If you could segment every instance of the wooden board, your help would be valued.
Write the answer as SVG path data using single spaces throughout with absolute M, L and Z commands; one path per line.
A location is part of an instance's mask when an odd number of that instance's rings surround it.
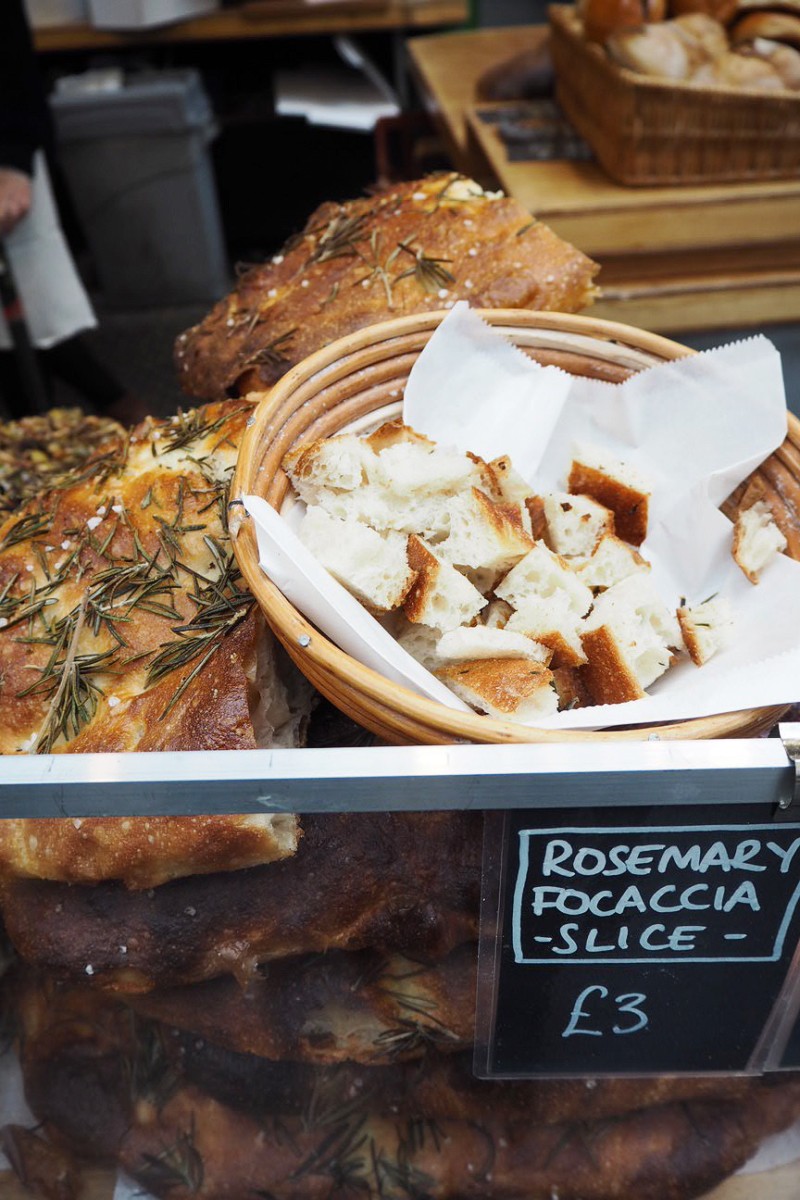
M 759 1175 L 735 1176 L 699 1200 L 797 1200 L 800 1193 L 800 1162 Z M 80 1200 L 112 1200 L 114 1190 L 115 1174 L 111 1171 L 86 1171 Z M 32 1200 L 32 1193 L 21 1185 L 12 1175 L 0 1172 L 0 1196 L 5 1200 Z
M 537 49 L 548 40 L 547 26 L 519 26 L 511 28 L 486 29 L 410 38 L 408 42 L 409 62 L 418 84 L 422 100 L 444 141 L 454 166 L 468 174 L 486 168 L 480 151 L 476 160 L 471 157 L 466 115 L 468 109 L 476 103 L 476 83 L 486 69 L 518 52 Z
M 601 263 L 599 282 L 605 294 L 592 311 L 598 315 L 666 333 L 791 321 L 800 319 L 800 179 L 704 187 L 634 188 L 617 185 L 593 162 L 510 163 L 496 127 L 481 121 L 478 112 L 507 106 L 476 103 L 476 83 L 483 72 L 515 54 L 541 46 L 548 36 L 545 26 L 522 26 L 412 38 L 409 42 L 410 61 L 422 95 L 456 167 L 492 186 L 499 186 L 561 235 Z
M 344 0 L 339 4 L 310 6 L 299 0 L 257 0 L 252 5 L 244 4 L 185 21 L 153 28 L 129 31 L 102 30 L 83 23 L 38 28 L 34 33 L 35 49 L 41 53 L 46 53 L 114 48 L 121 49 L 149 44 L 257 39 L 307 34 L 327 34 L 362 31 L 429 29 L 436 26 L 464 24 L 469 14 L 468 0 Z
M 564 237 L 595 257 L 624 253 L 713 248 L 800 239 L 800 179 L 706 186 L 635 188 L 615 184 L 595 163 L 578 161 L 510 162 L 496 127 L 481 120 L 478 112 L 507 105 L 483 105 L 467 109 L 466 116 L 469 143 L 476 158 L 482 155 L 489 172 L 502 188 Z

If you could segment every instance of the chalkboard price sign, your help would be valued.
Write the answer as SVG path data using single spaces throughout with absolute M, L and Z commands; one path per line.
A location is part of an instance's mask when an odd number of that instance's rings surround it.
M 482 1046 L 475 1068 L 489 1077 L 592 1073 L 759 1071 L 782 1066 L 779 1045 L 788 1042 L 796 1017 L 793 957 L 800 935 L 800 823 L 765 820 L 764 805 L 750 815 L 746 804 L 735 808 L 735 821 L 719 822 L 720 808 L 686 811 L 682 820 L 649 810 L 570 810 L 506 813 L 487 836 L 478 1020 Z M 633 823 L 643 813 L 652 819 Z

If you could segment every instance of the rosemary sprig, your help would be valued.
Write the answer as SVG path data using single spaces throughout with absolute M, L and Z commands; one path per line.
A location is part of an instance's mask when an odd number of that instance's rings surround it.
M 166 717 L 194 679 L 213 656 L 225 636 L 247 616 L 254 604 L 253 595 L 240 589 L 237 582 L 241 577 L 232 555 L 222 561 L 220 579 L 208 581 L 189 596 L 199 609 L 191 621 L 172 629 L 179 637 L 162 645 L 148 668 L 146 683 L 149 687 L 159 682 L 173 671 L 183 668 L 192 663 L 196 664 L 182 681 L 162 713 L 162 719 Z M 180 569 L 189 570 L 178 563 Z M 215 553 L 221 553 L 215 545 Z M 207 545 L 213 540 L 206 538 Z
M 415 250 L 410 243 L 398 243 L 399 250 L 410 256 L 415 260 L 414 265 L 394 279 L 396 283 L 407 277 L 414 277 L 415 281 L 429 294 L 433 294 L 455 282 L 455 277 L 442 264 L 452 262 L 452 259 L 428 257 L 421 249 Z
M 131 1013 L 135 1048 L 132 1056 L 125 1064 L 131 1102 L 135 1104 L 141 1100 L 149 1101 L 160 1111 L 179 1086 L 180 1076 L 166 1054 L 163 1038 L 156 1024 L 139 1020 Z
M 253 353 L 243 364 L 243 366 L 265 366 L 280 367 L 288 362 L 285 352 L 289 350 L 292 339 L 297 331 L 297 327 L 293 328 L 279 335 Z
M 318 241 L 307 261 L 306 266 L 316 263 L 323 263 L 332 259 L 344 257 L 356 257 L 359 253 L 358 244 L 366 239 L 364 227 L 368 214 L 363 213 L 352 216 L 338 214 L 333 217 Z
M 48 532 L 52 524 L 53 514 L 42 511 L 38 511 L 24 515 L 14 522 L 0 541 L 0 553 L 16 545 L 29 539 Z
M 165 442 L 164 451 L 171 451 L 182 448 L 201 438 L 206 437 L 219 429 L 225 424 L 239 414 L 250 410 L 248 406 L 242 406 L 224 414 L 212 422 L 202 417 L 202 410 L 194 409 L 187 412 L 179 412 L 177 416 L 177 430 Z
M 366 1158 L 360 1153 L 367 1144 L 367 1135 L 363 1130 L 364 1120 L 345 1121 L 331 1130 L 292 1173 L 290 1178 L 294 1180 L 309 1174 L 330 1174 L 335 1186 L 344 1188 L 364 1184 L 367 1165 Z
M 179 1188 L 184 1188 L 191 1194 L 196 1194 L 202 1187 L 204 1176 L 204 1166 L 202 1158 L 195 1144 L 195 1133 L 193 1118 L 189 1131 L 178 1133 L 175 1140 L 171 1145 L 164 1147 L 159 1155 L 142 1154 L 142 1163 L 133 1170 L 137 1179 L 154 1192 L 169 1191 Z
M 378 278 L 385 290 L 387 306 L 390 310 L 394 308 L 392 286 L 402 275 L 392 280 L 389 274 L 390 269 L 402 249 L 399 243 L 382 264 L 380 257 L 380 249 L 381 233 L 375 229 L 370 236 L 370 258 L 359 252 L 359 255 L 370 269 L 370 274 L 357 282 L 362 283 Z
M 47 753 L 60 737 L 69 738 L 76 735 L 93 717 L 101 690 L 91 677 L 96 673 L 104 671 L 113 665 L 115 654 L 113 650 L 90 654 L 78 654 L 78 647 L 86 616 L 88 598 L 84 596 L 78 608 L 60 621 L 56 628 L 56 640 L 52 652 L 37 681 L 19 693 L 20 697 L 35 695 L 50 698 L 50 704 L 43 723 L 29 753 Z

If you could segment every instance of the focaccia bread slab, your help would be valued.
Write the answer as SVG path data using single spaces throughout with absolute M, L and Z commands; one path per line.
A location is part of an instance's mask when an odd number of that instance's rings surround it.
M 301 716 L 292 711 L 285 687 L 276 673 L 272 638 L 233 558 L 227 527 L 227 489 L 250 404 L 224 402 L 165 421 L 145 421 L 127 439 L 121 436 L 5 519 L 0 531 L 0 754 L 242 749 L 295 740 Z M 150 818 L 122 823 L 108 819 L 0 821 L 0 873 L 85 883 L 111 877 L 134 887 L 151 887 L 177 875 L 251 866 L 294 853 L 299 835 L 296 817 L 262 815 L 249 817 Z
M 593 282 L 598 266 L 539 222 L 516 201 L 497 193 L 487 193 L 472 181 L 453 173 L 395 185 L 380 194 L 342 203 L 326 203 L 312 214 L 302 232 L 270 260 L 245 272 L 232 293 L 218 303 L 200 324 L 180 335 L 175 345 L 176 365 L 181 386 L 189 395 L 210 400 L 270 386 L 298 361 L 343 335 L 392 317 L 450 307 L 456 300 L 466 300 L 475 307 L 520 308 L 574 312 L 590 304 L 596 292 Z

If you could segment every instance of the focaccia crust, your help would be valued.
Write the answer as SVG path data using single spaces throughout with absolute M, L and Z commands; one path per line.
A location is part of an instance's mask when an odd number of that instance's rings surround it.
M 270 260 L 247 271 L 231 294 L 219 302 L 200 324 L 179 335 L 174 349 L 181 387 L 190 395 L 209 400 L 269 387 L 296 362 L 343 335 L 394 316 L 440 309 L 462 299 L 474 306 L 575 312 L 592 302 L 597 265 L 534 218 L 518 202 L 499 193 L 486 193 L 472 181 L 452 172 L 394 186 L 386 192 L 345 203 L 325 203 L 312 214 L 303 231 Z

